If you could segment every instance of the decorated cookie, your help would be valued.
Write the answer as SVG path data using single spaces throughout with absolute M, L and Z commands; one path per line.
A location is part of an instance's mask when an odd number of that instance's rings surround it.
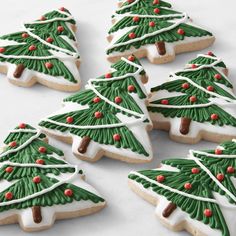
M 112 158 L 134 163 L 151 161 L 152 157 L 152 150 L 147 131 L 152 127 L 146 107 L 147 99 L 147 94 L 142 83 L 147 81 L 147 77 L 143 68 L 135 57 L 132 55 L 127 59 L 123 58 L 117 63 L 112 65 L 110 70 L 105 75 L 89 80 L 85 90 L 64 99 L 64 108 L 42 120 L 39 124 L 43 131 L 64 141 L 72 143 L 72 152 L 81 159 L 94 162 L 99 159 L 104 155 Z
M 236 97 L 233 93 L 233 87 L 227 76 L 227 70 L 225 65 L 221 59 L 217 57 L 211 51 L 207 54 L 201 54 L 187 64 L 186 68 L 170 74 L 169 81 L 151 89 L 152 95 L 148 109 L 155 128 L 160 129 L 169 130 L 170 137 L 178 142 L 191 143 L 195 143 L 203 139 L 216 142 L 226 141 L 236 137 Z
M 170 229 L 176 231 L 186 230 L 195 236 L 235 236 L 236 226 L 234 221 L 236 209 L 236 188 L 235 184 L 236 170 L 236 140 L 232 140 L 221 144 L 215 150 L 205 151 L 191 151 L 186 159 L 171 159 L 163 161 L 161 167 L 151 170 L 146 170 L 135 172 L 131 172 L 129 176 L 129 183 L 131 188 L 146 200 L 155 205 L 157 205 L 156 210 L 156 214 L 160 219 L 162 223 Z
M 112 62 L 118 61 L 120 57 L 128 55 L 132 52 L 137 58 L 147 57 L 151 63 L 159 64 L 168 62 L 174 60 L 176 53 L 179 53 L 200 50 L 209 46 L 214 42 L 215 38 L 211 33 L 200 27 L 193 24 L 191 20 L 186 13 L 179 12 L 172 9 L 170 4 L 161 0 L 125 0 L 123 1 L 119 1 L 119 8 L 113 16 L 112 20 L 113 25 L 109 31 L 108 40 L 110 44 L 107 49 L 108 60 Z
M 46 136 L 39 131 L 28 125 L 22 123 L 13 130 L 4 141 L 5 145 L 0 154 L 0 224 L 6 224 L 19 223 L 23 230 L 28 231 L 38 231 L 51 227 L 56 219 L 62 219 L 76 217 L 93 213 L 99 210 L 105 206 L 105 202 L 93 188 L 83 181 L 83 173 L 77 166 L 69 164 L 64 160 L 62 151 L 46 143 Z
M 77 43 L 74 31 L 76 30 L 75 21 L 68 10 L 62 7 L 62 8 L 47 13 L 35 21 L 22 24 L 22 31 L 6 35 L 0 37 L 0 72 L 5 73 L 10 82 L 16 85 L 27 87 L 31 86 L 37 82 L 49 87 L 52 88 L 65 91 L 74 91 L 79 89 L 80 85 L 80 78 L 78 70 L 80 62 L 80 57 L 76 47 Z

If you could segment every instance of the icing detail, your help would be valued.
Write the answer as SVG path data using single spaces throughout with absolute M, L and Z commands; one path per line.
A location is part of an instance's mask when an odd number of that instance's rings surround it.
M 167 53 L 165 52 L 173 54 L 174 44 L 176 42 L 187 42 L 187 38 L 195 37 L 200 39 L 206 36 L 208 38 L 212 37 L 212 34 L 199 27 L 197 27 L 191 23 L 187 14 L 172 10 L 171 5 L 166 2 L 162 1 L 157 8 L 146 1 L 142 0 L 132 2 L 131 4 L 121 6 L 113 16 L 114 23 L 109 32 L 112 37 L 112 40 L 107 48 L 107 53 L 112 56 L 121 55 L 125 51 L 134 52 L 133 49 L 137 50 L 142 48 L 146 49 L 151 57 L 148 46 L 155 44 L 159 41 L 162 41 L 162 48 L 165 48 L 165 43 L 170 44 L 172 50 L 161 50 L 157 49 L 157 55 L 154 57 L 161 57 Z M 148 30 L 151 26 L 154 30 Z M 179 36 L 175 35 L 179 33 Z
M 170 132 L 176 136 L 183 135 L 193 137 L 197 137 L 198 133 L 196 132 L 206 129 L 199 126 L 193 122 L 204 123 L 210 123 L 214 127 L 218 126 L 223 129 L 220 132 L 230 135 L 233 131 L 229 133 L 228 131 L 224 130 L 223 125 L 231 127 L 236 127 L 236 116 L 234 107 L 236 106 L 236 96 L 233 94 L 232 85 L 223 72 L 225 68 L 223 61 L 215 56 L 200 54 L 197 57 L 187 64 L 187 69 L 179 70 L 174 73 L 170 73 L 170 80 L 156 87 L 152 88 L 152 96 L 148 108 L 153 120 L 159 122 L 171 122 L 171 127 L 175 126 L 175 128 L 170 128 Z M 191 119 L 187 128 L 188 132 L 183 133 L 179 130 L 177 130 L 175 125 L 177 120 L 174 121 L 175 118 L 186 118 Z M 214 78 L 215 74 L 221 74 L 221 80 L 219 81 Z M 163 99 L 169 102 L 167 103 L 162 103 Z M 193 62 L 195 66 L 190 66 Z M 213 131 L 214 134 L 217 130 Z
M 16 214 L 19 216 L 19 222 L 28 229 L 32 229 L 37 230 L 37 228 L 41 229 L 42 225 L 49 226 L 53 224 L 55 212 L 65 212 L 63 205 L 70 205 L 73 200 L 74 208 L 69 207 L 67 210 L 72 212 L 93 207 L 97 205 L 104 206 L 104 200 L 91 188 L 83 183 L 81 179 L 82 172 L 77 165 L 73 165 L 62 159 L 63 152 L 44 142 L 45 135 L 39 131 L 28 125 L 24 125 L 23 128 L 17 128 L 11 131 L 3 143 L 8 143 L 14 139 L 18 143 L 22 143 L 19 147 L 14 149 L 4 148 L 1 154 L 0 173 L 2 181 L 0 185 L 1 190 L 0 195 L 1 200 L 0 205 L 0 219 Z M 31 208 L 32 213 L 31 216 L 32 219 L 30 224 L 26 224 L 24 211 Z M 66 189 L 71 189 L 75 194 L 65 196 L 60 193 Z M 46 152 L 38 153 L 39 148 L 45 148 Z M 89 202 L 84 206 L 85 201 Z M 46 200 L 50 196 L 50 201 Z M 68 196 L 72 199 L 71 200 L 66 197 Z M 23 190 L 19 191 L 20 187 Z
M 141 133 L 137 131 L 137 125 L 150 125 L 149 118 L 146 109 L 144 100 L 148 97 L 140 78 L 145 75 L 144 70 L 135 57 L 130 57 L 130 59 L 123 58 L 118 62 L 112 66 L 112 71 L 100 77 L 90 79 L 85 87 L 85 91 L 83 91 L 70 97 L 64 101 L 65 108 L 60 112 L 46 118 L 42 119 L 39 125 L 48 132 L 68 136 L 72 135 L 74 139 L 79 138 L 76 142 L 74 149 L 75 154 L 87 156 L 93 146 L 97 146 L 93 153 L 93 158 L 100 145 L 104 145 L 104 149 L 110 150 L 109 146 L 113 146 L 121 151 L 121 147 L 127 149 L 131 149 L 133 153 L 139 152 L 141 158 L 147 158 L 143 156 L 149 156 L 147 148 L 148 142 L 144 141 L 145 145 L 141 144 L 138 137 Z M 88 137 L 90 140 L 88 149 L 81 152 L 79 145 L 82 141 L 83 137 Z M 119 142 L 113 138 L 116 133 L 120 135 Z M 129 88 L 130 84 L 135 88 L 130 91 Z M 100 138 L 96 133 L 101 129 Z M 85 113 L 88 119 L 84 120 L 80 117 L 85 117 Z M 96 122 L 92 119 L 96 117 Z M 70 122 L 67 121 L 70 117 Z M 111 153 L 115 152 L 112 149 Z M 114 93 L 110 92 L 114 90 Z M 134 128 L 135 132 L 133 133 Z
M 221 143 L 216 149 L 207 151 L 200 151 L 190 150 L 187 159 L 171 159 L 162 161 L 162 166 L 156 169 L 139 171 L 138 172 L 132 171 L 128 178 L 135 184 L 135 187 L 154 197 L 158 200 L 157 210 L 168 208 L 168 204 L 176 204 L 177 210 L 171 214 L 171 218 L 166 219 L 167 225 L 175 226 L 184 221 L 188 222 L 202 234 L 211 235 L 216 235 L 229 236 L 234 234 L 235 230 L 232 219 L 236 207 L 235 182 L 235 158 L 236 160 L 235 150 L 236 144 L 234 140 Z M 163 176 L 164 181 L 158 181 L 158 176 Z M 214 154 L 216 150 L 221 150 L 221 154 Z M 210 221 L 205 219 L 210 217 L 212 218 Z M 161 216 L 159 212 L 157 216 Z M 205 226 L 201 224 L 204 222 Z
M 47 19 L 24 23 L 22 26 L 22 32 L 20 32 L 2 36 L 1 39 L 6 46 L 6 50 L 0 52 L 0 58 L 1 64 L 8 67 L 8 78 L 13 80 L 16 79 L 21 80 L 22 83 L 26 83 L 34 77 L 39 78 L 39 83 L 42 80 L 46 80 L 52 83 L 75 86 L 78 86 L 79 80 L 79 75 L 76 64 L 80 56 L 76 47 L 77 40 L 71 26 L 75 24 L 73 17 L 66 11 L 55 10 L 47 14 L 49 15 L 49 19 Z M 63 22 L 65 29 L 62 34 L 57 34 L 53 32 L 54 22 Z M 21 73 L 13 72 L 15 65 L 18 66 L 19 60 L 22 66 L 21 69 L 23 69 Z M 44 39 L 45 34 L 53 35 L 54 39 L 58 37 L 58 40 L 47 41 L 48 38 Z M 51 24 L 51 29 L 45 33 L 43 26 L 47 27 L 47 24 Z M 37 66 L 33 65 L 29 60 L 37 60 Z M 25 51 L 27 46 L 30 42 L 34 42 L 29 47 L 29 52 Z M 56 13 L 64 15 L 66 17 L 59 17 L 55 16 Z M 47 67 L 45 63 L 49 63 L 53 66 Z M 16 43 L 9 44 L 9 40 Z M 22 38 L 19 37 L 22 33 Z M 44 69 L 42 64 L 45 64 Z M 18 48 L 22 45 L 21 49 Z M 19 71 L 19 68 L 15 69 Z M 49 62 L 44 61 L 49 60 Z M 7 40 L 5 44 L 5 40 Z

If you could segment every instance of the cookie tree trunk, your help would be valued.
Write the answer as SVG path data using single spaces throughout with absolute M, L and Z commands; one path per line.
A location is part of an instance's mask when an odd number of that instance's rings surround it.
M 183 117 L 181 118 L 180 129 L 180 133 L 184 135 L 188 134 L 189 132 L 190 125 L 191 123 L 191 119 L 189 118 Z
M 34 222 L 38 224 L 41 223 L 42 219 L 41 208 L 40 206 L 34 206 L 30 209 L 32 210 L 32 214 Z

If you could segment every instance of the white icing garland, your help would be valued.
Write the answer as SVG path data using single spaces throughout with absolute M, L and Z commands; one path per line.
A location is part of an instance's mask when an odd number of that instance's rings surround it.
M 103 79 L 99 79 L 96 78 L 88 80 L 88 85 L 86 85 L 87 90 L 88 89 L 92 89 L 95 94 L 107 103 L 115 107 L 120 110 L 132 115 L 140 118 L 133 121 L 124 123 L 124 122 L 119 123 L 115 124 L 98 125 L 90 126 L 82 126 L 58 122 L 48 118 L 43 119 L 42 121 L 44 121 L 52 123 L 60 126 L 64 126 L 69 128 L 84 129 L 95 129 L 108 128 L 121 127 L 127 125 L 131 125 L 136 124 L 142 122 L 147 119 L 147 115 L 138 113 L 131 110 L 125 108 L 109 100 L 97 91 L 95 86 L 91 83 L 94 82 L 102 82 L 106 81 Z M 137 70 L 133 73 L 128 73 L 122 76 L 115 77 L 111 78 L 109 78 L 109 81 L 112 81 L 121 80 L 128 77 L 128 76 L 132 76 L 136 78 L 139 73 L 143 70 L 142 66 L 140 66 L 137 64 L 130 61 L 123 57 L 120 59 L 131 65 L 137 68 Z
M 62 55 L 64 56 L 59 55 L 55 56 L 54 55 L 48 56 L 31 56 L 23 55 L 19 56 L 15 55 L 7 55 L 0 53 L 0 57 L 6 58 L 19 59 L 33 59 L 37 60 L 50 59 L 58 59 L 56 58 L 64 59 L 68 59 L 72 57 L 74 58 L 78 58 L 80 56 L 76 48 L 75 48 L 71 45 L 76 51 L 77 52 L 71 52 L 71 51 L 57 46 L 49 43 L 44 40 L 35 34 L 25 27 L 26 24 L 45 24 L 51 22 L 58 21 L 56 20 L 67 21 L 73 19 L 73 17 L 67 13 L 56 9 L 55 11 L 56 11 L 69 17 L 64 18 L 61 18 L 57 17 L 52 19 L 41 21 L 35 21 L 28 23 L 24 23 L 22 27 L 25 32 L 42 43 L 43 44 L 58 51 L 62 53 L 66 53 L 68 55 Z M 74 32 L 69 28 L 70 32 L 75 36 Z
M 138 172 L 135 172 L 133 171 L 129 173 L 140 177 L 151 183 L 167 190 L 181 195 L 192 199 L 207 202 L 209 202 L 220 205 L 227 208 L 236 208 L 236 206 L 234 206 L 226 204 L 219 203 L 216 199 L 209 198 L 198 196 L 197 196 L 190 194 L 181 191 L 165 185 L 157 181 L 153 180 L 149 178 L 144 175 L 143 175 Z
M 26 164 L 16 163 L 8 161 L 1 163 L 1 165 L 7 165 L 21 167 L 30 167 L 45 168 L 43 169 L 50 168 L 74 168 L 75 170 L 70 177 L 67 178 L 59 181 L 48 188 L 42 190 L 31 195 L 18 199 L 11 200 L 6 202 L 2 202 L 0 203 L 0 207 L 23 202 L 29 200 L 47 193 L 50 192 L 61 185 L 66 183 L 71 182 L 75 179 L 76 179 L 79 173 L 79 169 L 78 169 L 77 165 L 72 165 L 67 162 L 63 160 L 66 164 L 45 165 L 37 164 L 30 164 L 24 163 Z M 23 144 L 17 148 L 3 153 L 0 156 L 0 158 L 11 153 L 16 152 L 24 148 L 25 147 L 35 139 L 38 138 L 41 133 L 40 131 L 36 131 L 36 135 L 33 136 Z M 18 129 L 13 131 L 9 133 L 26 132 L 26 130 L 22 129 Z M 33 132 L 35 131 L 31 130 L 28 132 L 35 133 Z
M 227 101 L 228 103 L 221 103 L 218 101 L 216 101 L 214 100 L 208 103 L 204 104 L 184 105 L 172 105 L 158 104 L 150 103 L 149 107 L 155 107 L 174 108 L 178 109 L 185 108 L 206 107 L 213 105 L 222 105 L 220 106 L 235 105 L 236 103 L 236 97 L 234 100 L 230 98 L 223 96 L 220 95 L 214 92 L 209 91 L 206 89 L 197 84 L 189 78 L 181 76 L 177 76 L 176 73 L 192 71 L 200 70 L 206 68 L 212 68 L 212 67 L 227 80 L 226 78 L 221 71 L 219 71 L 215 66 L 223 60 L 215 57 L 211 57 L 209 58 L 215 59 L 215 62 L 212 63 L 207 65 L 202 65 L 196 68 L 191 68 L 183 70 L 180 70 L 174 73 L 170 73 L 170 74 L 174 80 L 177 80 L 182 79 L 187 81 L 199 89 L 211 95 Z M 200 54 L 196 57 L 208 57 L 206 58 L 210 57 L 208 55 Z M 234 94 L 231 94 L 230 92 L 230 94 L 234 96 Z
M 4 152 L 0 154 L 0 158 L 1 158 L 9 154 L 17 152 L 20 150 L 24 148 L 34 140 L 40 136 L 41 132 L 40 131 L 36 131 L 38 132 L 24 143 L 16 148 L 14 149 L 10 149 L 5 152 Z
M 193 155 L 193 152 L 198 153 L 198 151 L 196 151 L 190 150 L 190 154 L 188 159 L 190 159 L 195 161 L 197 165 L 199 165 L 208 175 L 220 188 L 222 190 L 232 199 L 233 199 L 235 203 L 236 201 L 236 196 L 229 191 L 226 187 L 219 182 L 221 181 L 218 181 L 216 177 L 211 173 L 209 169 L 207 169 L 207 167 L 203 165 L 199 159 Z M 226 156 L 225 158 L 227 158 Z
M 168 31 L 175 28 L 176 27 L 180 24 L 186 22 L 188 18 L 187 14 L 185 13 L 183 13 L 183 18 L 182 18 L 179 20 L 178 20 L 173 24 L 168 27 L 161 29 L 151 33 L 148 33 L 138 38 L 135 38 L 128 41 L 115 44 L 115 43 L 112 45 L 108 46 L 107 50 L 108 50 L 121 46 L 127 45 L 131 43 L 146 39 L 147 38 L 151 36 L 154 36 L 163 32 Z M 164 15 L 167 17 L 168 17 L 168 15 Z M 134 28 L 136 28 L 135 26 Z

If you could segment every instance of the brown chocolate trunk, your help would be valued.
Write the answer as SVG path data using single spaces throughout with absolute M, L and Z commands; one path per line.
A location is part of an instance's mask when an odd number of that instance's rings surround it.
M 180 129 L 180 133 L 184 135 L 188 134 L 189 133 L 189 129 L 191 121 L 191 119 L 189 118 L 182 117 L 181 120 Z
M 178 206 L 174 203 L 170 202 L 167 207 L 166 207 L 162 213 L 163 217 L 168 218 L 174 211 L 177 207 Z
M 91 140 L 92 139 L 88 136 L 84 136 L 81 141 L 80 145 L 78 149 L 78 152 L 82 153 L 82 154 L 86 152 L 87 151 L 87 147 L 88 147 Z
M 25 68 L 26 67 L 22 64 L 18 64 L 13 75 L 15 78 L 20 78 Z
M 159 41 L 155 43 L 157 50 L 160 56 L 161 55 L 165 55 L 166 53 L 165 42 L 163 41 Z
M 32 213 L 34 222 L 38 224 L 39 223 L 42 221 L 41 208 L 40 206 L 33 206 L 32 209 Z

